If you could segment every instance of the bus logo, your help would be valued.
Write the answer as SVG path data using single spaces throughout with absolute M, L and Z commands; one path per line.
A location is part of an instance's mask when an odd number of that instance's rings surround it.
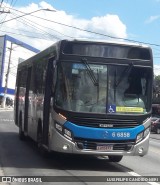
M 99 124 L 99 127 L 108 128 L 114 127 L 113 126 L 113 124 Z
M 110 134 L 106 131 L 104 132 L 103 133 L 103 138 L 107 138 L 109 135 Z

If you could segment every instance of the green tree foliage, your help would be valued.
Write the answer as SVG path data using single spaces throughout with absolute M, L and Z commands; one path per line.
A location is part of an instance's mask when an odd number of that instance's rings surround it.
M 160 75 L 156 76 L 155 77 L 154 82 L 154 86 L 153 99 L 153 103 L 157 103 L 160 104 Z
M 158 84 L 160 84 L 160 75 L 156 76 L 155 77 L 155 82 Z

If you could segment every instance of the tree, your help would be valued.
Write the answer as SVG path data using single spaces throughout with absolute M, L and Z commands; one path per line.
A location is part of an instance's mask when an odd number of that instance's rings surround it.
M 153 103 L 157 103 L 160 104 L 160 75 L 156 76 L 155 77 L 154 82 L 153 95 Z
M 155 82 L 158 84 L 160 84 L 160 75 L 156 76 L 155 77 Z

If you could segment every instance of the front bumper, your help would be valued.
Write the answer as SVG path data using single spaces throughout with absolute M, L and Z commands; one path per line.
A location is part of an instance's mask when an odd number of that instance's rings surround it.
M 136 144 L 132 143 L 128 143 L 132 146 L 127 150 L 126 149 L 124 150 L 119 148 L 114 150 L 107 151 L 92 149 L 81 149 L 77 146 L 77 142 L 73 142 L 66 138 L 58 132 L 53 128 L 50 137 L 49 142 L 49 146 L 50 150 L 56 151 L 59 152 L 74 154 L 78 154 L 95 155 L 115 155 L 132 156 L 136 155 L 142 156 L 146 155 L 148 151 L 149 145 L 149 133 L 143 140 Z M 108 143 L 113 145 L 118 144 L 117 140 L 115 143 Z M 105 144 L 107 144 L 107 141 L 106 142 Z

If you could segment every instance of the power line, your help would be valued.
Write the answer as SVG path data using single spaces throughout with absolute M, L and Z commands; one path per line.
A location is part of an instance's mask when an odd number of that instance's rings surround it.
M 29 22 L 29 20 L 21 18 L 19 19 L 22 19 L 22 21 L 18 20 L 20 22 L 31 27 L 32 28 L 37 29 L 35 30 L 39 30 L 41 31 L 43 35 L 41 36 L 44 36 L 44 33 L 48 35 L 49 36 L 55 37 L 53 38 L 58 40 L 61 38 L 59 38 L 55 35 L 51 34 L 47 32 L 42 29 L 41 29 L 34 25 Z M 13 34 L 27 37 L 36 38 L 43 39 L 42 37 L 27 35 L 22 34 L 13 32 L 5 31 L 1 30 L 1 32 L 5 32 Z M 71 38 L 75 38 L 76 37 L 72 37 L 64 34 L 53 29 L 46 27 L 43 26 L 32 21 L 30 21 L 37 25 L 41 26 L 41 27 L 49 29 L 58 33 L 64 36 Z M 31 33 L 33 34 L 33 32 L 31 32 L 24 30 L 18 30 L 21 31 Z M 45 37 L 43 38 L 47 40 L 50 40 Z M 15 29 L 13 30 L 17 30 L 19 29 Z M 28 24 L 25 23 L 27 22 Z M 28 25 L 29 24 L 31 25 Z
M 23 20 L 22 21 L 18 20 L 20 22 L 28 26 L 30 26 L 30 27 L 35 29 L 39 31 L 43 34 L 44 39 L 45 37 L 44 36 L 47 34 L 49 36 L 55 37 L 53 38 L 59 40 L 61 38 L 59 38 L 55 35 L 51 34 L 46 31 L 45 31 L 37 26 L 38 25 L 42 27 L 44 27 L 39 24 L 29 20 L 25 18 L 19 18 Z M 31 22 L 33 23 L 35 24 L 31 24 Z
M 52 28 L 50 28 L 45 26 L 39 25 L 41 24 L 36 23 L 33 21 L 31 21 L 25 18 L 19 18 L 23 20 L 25 20 L 23 19 L 28 20 L 28 23 L 32 25 L 29 27 L 35 28 L 35 25 L 31 24 L 30 22 L 34 23 L 35 24 L 40 26 L 41 27 L 46 28 L 52 31 L 57 32 L 57 33 L 66 37 L 72 38 L 76 38 L 62 33 Z M 45 31 L 46 34 L 47 32 L 47 34 L 55 37 L 56 36 L 50 33 Z M 17 21 L 22 22 L 20 20 Z M 22 23 L 24 24 L 27 22 L 23 23 L 25 22 Z M 37 28 L 39 29 L 38 26 Z M 43 29 L 42 31 L 44 31 Z M 60 39 L 59 37 L 58 39 Z
M 13 18 L 5 21 L 1 22 L 0 23 L 1 24 L 14 20 L 15 20 L 24 16 L 31 15 L 32 13 L 36 13 L 36 12 L 44 10 L 45 11 L 52 11 L 48 9 L 39 9 L 28 13 L 26 13 L 24 14 Z
M 7 19 L 8 14 L 5 14 L 5 18 L 4 16 L 3 21 L 5 21 L 6 17 Z M 3 8 L 5 11 L 5 8 L 7 8 L 5 5 Z M 0 27 L 1 28 L 3 24 L 1 24 Z M 8 0 L 7 0 L 7 2 L 8 4 Z
M 58 23 L 60 22 L 50 20 L 43 18 L 42 18 L 38 16 L 30 15 L 40 19 L 51 22 L 64 26 L 71 28 L 72 28 L 82 31 L 98 35 L 103 36 L 114 39 L 125 40 L 125 41 L 134 42 L 142 44 L 147 44 L 160 47 L 160 45 L 151 43 L 138 41 L 136 40 L 128 39 L 117 37 L 112 36 L 105 34 L 96 32 L 89 30 L 84 29 L 77 27 L 69 25 L 62 23 Z
M 32 16 L 46 21 L 51 22 L 64 26 L 71 28 L 72 28 L 82 31 L 98 35 L 108 37 L 113 39 L 126 40 L 124 41 L 134 42 L 138 43 L 143 44 L 151 45 L 160 47 L 160 45 L 152 43 L 144 42 L 135 40 L 122 38 L 118 37 L 111 36 L 106 34 L 96 32 L 89 30 L 84 29 L 77 27 L 69 25 L 62 23 L 60 23 L 56 21 L 46 19 L 38 16 L 32 15 L 30 16 Z
M 0 30 L 0 32 L 10 33 L 15 35 L 19 35 L 25 37 L 35 38 L 44 40 L 44 38 L 39 37 L 35 36 L 26 35 L 12 32 Z M 45 40 L 49 40 L 51 39 L 47 39 L 45 38 Z
M 151 43 L 138 41 L 136 40 L 128 39 L 117 37 L 112 36 L 105 34 L 99 33 L 92 31 L 88 30 L 73 26 L 67 25 L 63 23 L 61 23 L 54 21 L 43 18 L 37 16 L 33 16 L 43 20 L 56 23 L 57 24 L 72 28 L 82 31 L 98 35 L 108 37 L 113 39 L 126 40 L 124 41 L 134 42 L 142 44 L 147 44 L 160 47 L 160 45 Z
M 17 1 L 18 0 L 15 0 L 14 5 L 13 3 L 13 7 L 14 7 Z
M 9 20 L 5 21 L 1 23 L 0 24 L 16 19 L 17 19 L 24 16 L 30 14 L 28 15 L 35 17 L 39 19 L 43 20 L 57 24 L 67 27 L 79 30 L 80 31 L 87 32 L 89 33 L 98 35 L 114 39 L 124 40 L 126 41 L 133 42 L 141 44 L 145 44 L 155 46 L 160 47 L 160 45 L 158 44 L 151 43 L 147 42 L 138 41 L 136 40 L 128 39 L 117 37 L 116 37 L 109 35 L 101 33 L 100 33 L 93 31 L 84 29 L 74 26 L 69 25 L 55 21 L 46 19 L 38 16 L 33 15 L 30 15 L 31 13 L 27 13 L 27 14 L 22 15 Z M 10 9 L 23 13 L 24 13 L 24 12 L 11 8 Z
M 41 27 L 46 28 L 52 31 L 57 32 L 57 33 L 66 37 L 72 38 L 76 38 L 62 33 L 54 29 L 46 27 L 41 25 L 36 22 L 36 23 L 33 21 L 29 20 L 25 18 L 21 18 L 19 18 L 23 20 L 23 22 L 19 20 L 16 21 L 22 22 L 22 23 L 27 25 L 31 27 L 38 30 L 38 29 L 44 33 L 49 35 L 50 36 L 54 37 L 54 38 L 59 40 L 60 38 L 57 37 L 57 36 L 45 31 L 40 28 L 36 26 L 35 25 L 35 24 L 40 26 Z M 13 14 L 12 12 L 12 14 L 17 16 L 17 14 Z M 28 24 L 26 24 L 26 19 L 28 23 Z M 30 22 L 34 23 L 34 25 L 30 23 Z M 29 23 L 31 25 L 28 25 Z M 24 20 L 25 19 L 25 22 Z

